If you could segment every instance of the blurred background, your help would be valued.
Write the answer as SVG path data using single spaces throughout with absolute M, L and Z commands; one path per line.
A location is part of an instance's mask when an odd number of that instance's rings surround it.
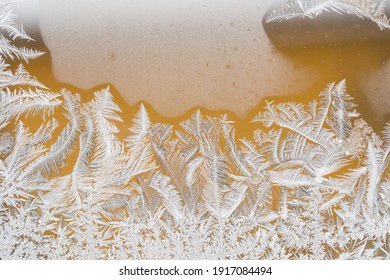
M 388 61 L 388 44 L 382 47 L 379 54 L 377 48 L 355 48 L 356 54 L 338 61 L 338 53 L 325 47 L 286 52 L 275 47 L 265 32 L 262 23 L 264 15 L 275 1 L 269 0 L 123 0 L 66 0 L 16 0 L 21 4 L 17 11 L 22 19 L 26 31 L 37 39 L 36 45 L 47 52 L 46 56 L 32 63 L 30 67 L 35 75 L 44 83 L 54 88 L 68 85 L 84 91 L 96 88 L 102 84 L 110 83 L 128 105 L 132 105 L 140 101 L 148 103 L 158 114 L 171 118 L 178 117 L 195 107 L 201 107 L 211 110 L 227 110 L 238 118 L 244 118 L 255 110 L 257 105 L 263 105 L 264 99 L 305 101 L 317 98 L 319 93 L 329 83 L 346 77 L 349 92 L 359 105 L 358 109 L 371 124 L 379 128 L 389 119 L 390 105 L 390 65 Z M 357 52 L 362 61 L 376 61 L 357 68 L 355 61 Z

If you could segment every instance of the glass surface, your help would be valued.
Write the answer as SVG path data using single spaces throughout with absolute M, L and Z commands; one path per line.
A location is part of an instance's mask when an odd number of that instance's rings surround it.
M 78 1 L 0 1 L 0 259 L 366 259 L 388 259 L 390 255 L 390 165 L 389 81 L 390 27 L 388 1 L 327 0 L 239 1 L 186 0 Z

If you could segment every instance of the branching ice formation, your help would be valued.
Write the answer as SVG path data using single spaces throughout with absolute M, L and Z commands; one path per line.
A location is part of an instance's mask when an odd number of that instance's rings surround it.
M 237 139 L 235 131 L 235 123 L 225 115 L 218 117 L 204 116 L 199 109 L 177 129 L 171 124 L 153 123 L 142 104 L 133 119 L 126 139 L 119 138 L 117 124 L 122 122 L 121 108 L 114 102 L 109 87 L 98 91 L 90 102 L 82 103 L 78 95 L 64 90 L 59 93 L 52 92 L 36 80 L 20 65 L 15 71 L 6 63 L 14 58 L 24 62 L 37 56 L 39 52 L 13 46 L 13 39 L 31 40 L 13 20 L 14 16 L 10 5 L 0 4 L 0 28 L 3 33 L 0 40 L 0 259 L 292 259 L 390 259 L 390 123 L 379 136 L 359 116 L 346 89 L 346 82 L 331 83 L 319 94 L 319 99 L 309 103 L 270 103 L 252 120 L 257 126 L 252 137 Z M 41 118 L 42 125 L 37 129 L 31 128 L 27 120 Z M 66 116 L 66 120 L 59 122 L 53 118 L 53 114 Z M 346 3 L 352 1 L 324 1 Z
M 333 13 L 354 15 L 364 19 L 368 19 L 376 23 L 379 27 L 382 30 L 390 28 L 390 20 L 385 13 L 385 6 L 386 0 L 307 0 L 304 1 L 300 0 L 284 0 L 278 8 L 272 11 L 266 20 L 266 22 L 281 21 L 297 18 L 309 18 L 313 19 L 322 14 L 333 12 Z

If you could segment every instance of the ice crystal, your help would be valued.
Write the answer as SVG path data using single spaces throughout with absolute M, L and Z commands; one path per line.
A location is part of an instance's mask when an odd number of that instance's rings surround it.
M 235 134 L 235 123 L 225 115 L 218 117 L 204 116 L 199 109 L 179 127 L 153 122 L 142 104 L 130 125 L 128 138 L 118 138 L 118 123 L 123 122 L 120 107 L 114 102 L 109 87 L 98 91 L 90 102 L 82 103 L 78 95 L 65 90 L 55 94 L 33 78 L 22 65 L 14 73 L 5 62 L 17 58 L 24 62 L 32 58 L 30 54 L 38 52 L 15 48 L 12 39 L 31 39 L 11 21 L 14 17 L 10 6 L 1 4 L 0 9 L 0 27 L 10 39 L 2 38 L 0 76 L 0 259 L 201 259 L 332 259 L 336 258 L 359 259 L 390 259 L 390 123 L 386 126 L 381 136 L 375 133 L 356 111 L 344 81 L 329 84 L 319 95 L 319 99 L 307 104 L 295 103 L 270 103 L 252 119 L 257 126 L 251 138 L 238 139 Z M 28 121 L 39 116 L 44 118 L 39 129 L 30 128 Z M 51 117 L 53 112 L 66 116 L 60 124 Z
M 339 14 L 345 14 L 354 15 L 361 18 L 370 20 L 376 23 L 381 30 L 390 28 L 390 21 L 385 13 L 385 5 L 388 0 L 304 0 L 306 1 L 298 0 L 283 0 L 279 7 L 272 11 L 266 20 L 267 22 L 288 20 L 294 18 L 315 18 L 324 13 L 333 12 Z

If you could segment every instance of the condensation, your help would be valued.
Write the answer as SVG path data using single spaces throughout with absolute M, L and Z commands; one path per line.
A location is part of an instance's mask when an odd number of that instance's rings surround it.
M 371 125 L 379 129 L 388 118 L 390 98 L 388 74 L 390 70 L 388 61 L 389 49 L 386 43 L 360 46 L 352 43 L 341 50 L 327 47 L 306 48 L 281 52 L 271 43 L 262 26 L 263 15 L 274 1 L 246 0 L 242 1 L 180 0 L 159 1 L 155 0 L 113 1 L 106 0 L 92 1 L 76 1 L 42 0 L 28 12 L 29 22 L 39 21 L 39 31 L 35 32 L 36 37 L 41 40 L 39 47 L 46 50 L 47 54 L 31 66 L 33 73 L 43 82 L 54 88 L 66 87 L 82 93 L 87 101 L 93 91 L 107 84 L 111 85 L 113 91 L 118 93 L 117 101 L 133 106 L 141 101 L 148 104 L 154 115 L 154 121 L 164 120 L 179 121 L 187 117 L 196 106 L 219 113 L 227 110 L 234 119 L 250 119 L 264 104 L 264 100 L 293 101 L 308 101 L 316 98 L 321 90 L 330 82 L 346 79 L 348 90 L 359 106 L 358 110 Z

